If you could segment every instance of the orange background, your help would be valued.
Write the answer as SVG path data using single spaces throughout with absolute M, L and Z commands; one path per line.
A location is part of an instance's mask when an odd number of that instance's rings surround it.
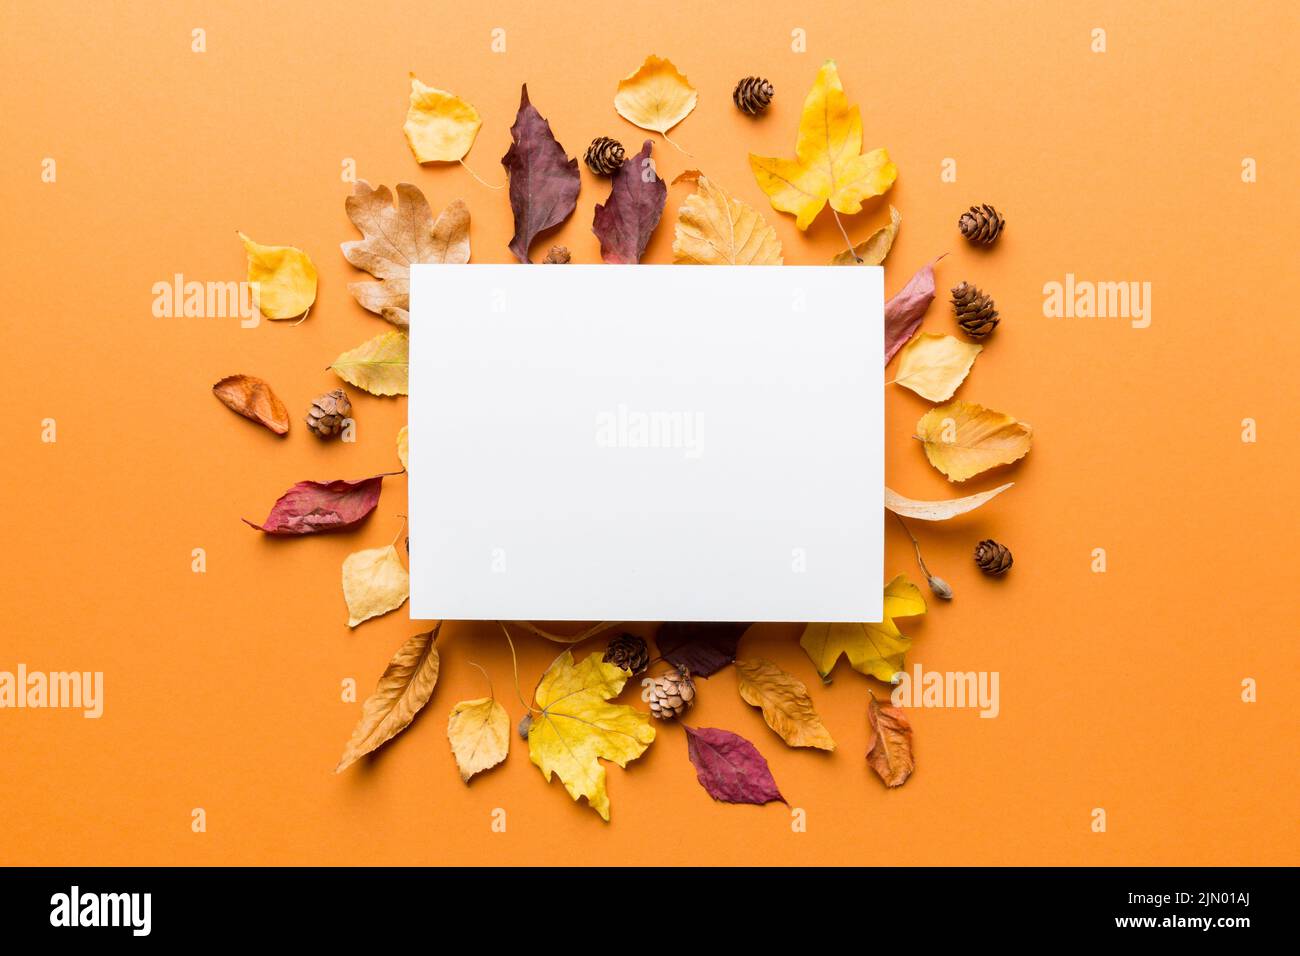
M 1288 278 L 1294 274 L 1297 22 L 1290 4 L 779 4 L 755 0 L 740 7 L 693 3 L 512 5 L 407 3 L 7 4 L 0 27 L 5 294 L 5 601 L 0 668 L 104 670 L 107 710 L 98 722 L 67 711 L 0 711 L 0 862 L 11 864 L 1271 864 L 1296 863 L 1297 575 L 1290 483 L 1297 470 L 1300 340 Z M 337 354 L 389 328 L 353 302 L 338 243 L 358 237 L 344 214 L 343 158 L 373 183 L 416 182 L 437 209 L 459 196 L 471 207 L 474 262 L 509 262 L 509 202 L 455 166 L 418 168 L 401 135 L 410 72 L 470 99 L 485 119 L 467 163 L 497 183 L 522 82 L 571 155 L 606 133 L 634 148 L 644 136 L 613 112 L 614 85 L 652 52 L 671 57 L 700 91 L 699 107 L 673 133 L 693 159 L 659 142 L 654 153 L 665 180 L 695 165 L 758 209 L 778 229 L 787 263 L 821 264 L 841 246 L 828 212 L 803 236 L 755 187 L 745 153 L 791 154 L 801 101 L 824 57 L 836 57 L 849 98 L 863 107 L 867 147 L 887 146 L 901 173 L 890 195 L 904 221 L 886 270 L 887 293 L 938 252 L 941 289 L 969 279 L 995 296 L 1004 320 L 958 395 L 1033 422 L 1036 448 L 1011 474 L 1017 487 L 974 516 L 942 526 L 914 524 L 933 570 L 952 582 L 957 600 L 902 625 L 925 669 L 1000 671 L 1002 714 L 913 709 L 918 771 L 902 790 L 887 792 L 865 765 L 867 688 L 888 690 L 842 665 L 823 690 L 790 625 L 756 628 L 741 653 L 771 657 L 807 682 L 840 748 L 832 755 L 788 750 L 737 695 L 731 669 L 702 684 L 693 723 L 734 729 L 759 745 L 791 805 L 808 811 L 807 833 L 792 833 L 788 808 L 715 805 L 696 783 L 679 727 L 670 726 L 626 772 L 610 766 L 611 825 L 540 776 L 517 737 L 505 765 L 463 786 L 444 735 L 451 704 L 486 692 L 478 661 L 517 721 L 508 652 L 494 625 L 448 625 L 440 683 L 427 711 L 375 759 L 337 777 L 330 773 L 360 712 L 338 694 L 346 676 L 367 696 L 393 650 L 419 628 L 400 611 L 348 631 L 338 572 L 345 554 L 391 541 L 405 512 L 406 478 L 388 478 L 377 514 L 353 534 L 275 542 L 247 529 L 293 481 L 389 472 L 406 402 L 353 393 L 358 443 L 318 443 L 301 423 L 310 398 L 338 384 L 325 368 Z M 240 329 L 234 319 L 153 318 L 153 282 L 242 279 L 244 255 L 234 231 L 308 250 L 321 272 L 319 298 L 307 321 Z M 1042 317 L 1042 285 L 1070 272 L 1082 279 L 1152 282 L 1153 324 Z M 908 436 L 927 403 L 896 387 L 888 394 L 888 482 L 913 497 L 944 497 L 993 487 L 997 473 L 950 487 Z M 269 379 L 295 418 L 283 441 L 223 409 L 208 387 L 234 371 Z M 585 171 L 577 210 L 555 237 L 585 263 L 599 259 L 590 216 L 608 188 Z M 992 252 L 973 251 L 956 233 L 957 214 L 972 202 L 993 202 L 1010 223 Z M 769 76 L 778 92 L 769 114 L 751 122 L 732 108 L 731 86 L 750 72 Z M 985 535 L 1009 544 L 1017 563 L 1005 580 L 983 579 L 969 554 Z M 670 262 L 673 219 L 688 187 L 675 185 L 646 261 Z M 525 694 L 558 648 L 527 638 L 518 642 Z M 890 521 L 885 568 L 919 579 L 910 548 Z M 888 218 L 880 201 L 846 223 L 856 242 Z M 951 307 L 939 300 L 924 327 L 952 331 Z M 1108 53 L 1090 52 L 1091 28 L 1108 30 Z M 1091 808 L 1107 809 L 1108 833 L 1090 832 Z M 1108 550 L 1109 573 L 1089 571 L 1094 547 Z M 1240 441 L 1245 416 L 1259 420 L 1259 443 Z M 507 29 L 507 53 L 489 51 L 491 28 Z M 1239 700 L 1244 677 L 1258 680 L 1258 704 Z M 191 808 L 207 809 L 207 833 L 190 832 Z M 44 417 L 58 420 L 58 443 L 40 443 Z M 207 29 L 207 53 L 191 53 L 191 28 Z M 958 160 L 958 182 L 940 182 L 942 158 Z M 207 574 L 190 572 L 193 547 L 207 549 Z M 40 182 L 42 158 L 57 159 L 57 183 Z M 1240 181 L 1245 156 L 1258 160 L 1258 183 Z M 792 29 L 807 30 L 807 53 L 790 51 Z M 489 829 L 496 807 L 508 811 L 506 834 Z

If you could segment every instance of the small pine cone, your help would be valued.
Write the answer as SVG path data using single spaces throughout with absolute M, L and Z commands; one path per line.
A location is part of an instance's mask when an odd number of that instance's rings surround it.
M 337 388 L 316 398 L 309 409 L 306 421 L 308 428 L 320 438 L 327 439 L 334 437 L 342 430 L 345 420 L 351 416 L 352 406 L 344 390 Z
M 672 720 L 682 715 L 693 703 L 695 696 L 695 686 L 687 668 L 683 667 L 679 669 L 650 680 L 649 688 L 650 692 L 649 704 L 652 715 L 661 720 Z
M 976 244 L 991 245 L 996 241 L 1005 225 L 1005 219 L 992 207 L 986 204 L 973 206 L 959 218 L 959 228 L 963 236 L 969 241 Z
M 1004 573 L 1013 565 L 1013 558 L 1009 549 L 991 539 L 986 539 L 978 543 L 975 549 L 974 558 L 980 570 L 986 574 L 996 576 Z
M 565 264 L 570 262 L 571 258 L 570 252 L 565 246 L 553 245 L 544 260 L 545 264 Z
M 952 288 L 952 301 L 959 326 L 964 333 L 973 339 L 983 339 L 993 332 L 999 322 L 999 316 L 992 298 L 975 287 L 963 281 L 959 286 Z
M 611 175 L 623 165 L 625 158 L 625 150 L 621 143 L 609 137 L 600 136 L 593 140 L 586 152 L 584 158 L 587 165 L 595 175 L 606 176 Z
M 603 661 L 614 664 L 634 675 L 644 672 L 649 664 L 649 651 L 644 639 L 628 633 L 622 633 L 611 640 L 603 656 Z
M 760 77 L 750 76 L 742 79 L 738 82 L 733 92 L 733 101 L 738 109 L 750 115 L 756 115 L 765 111 L 770 104 L 774 95 L 774 87 L 769 81 Z

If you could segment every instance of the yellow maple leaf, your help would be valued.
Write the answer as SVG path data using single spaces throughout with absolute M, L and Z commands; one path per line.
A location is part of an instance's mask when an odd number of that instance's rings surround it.
M 409 356 L 409 341 L 406 334 L 395 330 L 380 335 L 351 350 L 342 353 L 330 367 L 343 380 L 374 395 L 385 396 L 408 394 Z
M 801 116 L 794 160 L 749 155 L 750 164 L 759 186 L 768 196 L 774 208 L 794 214 L 799 229 L 806 230 L 827 202 L 837 213 L 854 214 L 860 211 L 864 199 L 883 194 L 895 181 L 898 170 L 882 147 L 862 155 L 862 124 L 859 108 L 848 104 L 833 60 L 827 60 L 822 66 L 804 104 Z
M 972 402 L 955 400 L 932 409 L 918 421 L 916 435 L 923 443 L 928 460 L 952 481 L 961 482 L 990 468 L 1016 461 L 1030 451 L 1032 440 L 1032 426 L 1004 413 L 994 411 Z
M 685 76 L 670 61 L 651 54 L 640 67 L 619 82 L 614 101 L 617 113 L 639 127 L 664 134 L 684 119 L 696 106 L 698 95 Z
M 403 129 L 412 152 L 419 163 L 434 162 L 456 162 L 462 160 L 472 145 L 482 122 L 480 115 L 474 107 L 454 94 L 427 85 L 411 74 L 410 103 Z
M 674 263 L 720 265 L 783 265 L 780 242 L 773 228 L 749 205 L 728 195 L 697 170 L 690 170 L 679 175 L 673 182 L 695 182 L 696 190 L 679 207 L 673 245 Z
M 585 796 L 589 804 L 604 820 L 609 821 L 609 800 L 606 788 L 606 771 L 598 758 L 610 760 L 622 767 L 643 753 L 656 736 L 649 715 L 628 706 L 607 703 L 620 693 L 629 675 L 620 666 L 602 661 L 600 652 L 595 652 L 576 665 L 569 650 L 560 655 L 543 676 L 534 695 L 539 712 L 534 714 L 528 733 L 529 755 L 549 782 L 556 773 L 574 800 Z
M 901 350 L 894 382 L 933 402 L 946 401 L 964 380 L 983 346 L 965 342 L 953 336 L 939 333 L 923 332 L 916 335 Z
M 908 581 L 905 575 L 898 575 L 885 587 L 882 621 L 869 623 L 809 623 L 799 641 L 826 682 L 841 655 L 845 655 L 854 669 L 887 682 L 892 681 L 894 675 L 903 669 L 905 655 L 912 642 L 895 625 L 893 618 L 915 616 L 926 612 L 926 603 L 919 589 Z
M 297 247 L 261 245 L 240 231 L 239 236 L 245 248 L 247 257 L 247 280 L 252 286 L 255 306 L 269 319 L 275 320 L 295 318 L 304 314 L 314 302 L 317 291 L 317 270 L 308 255 Z
M 342 568 L 342 582 L 345 599 L 349 612 L 349 627 L 355 627 L 366 620 L 389 612 L 401 606 L 409 595 L 409 575 L 393 545 L 356 552 L 345 558 Z

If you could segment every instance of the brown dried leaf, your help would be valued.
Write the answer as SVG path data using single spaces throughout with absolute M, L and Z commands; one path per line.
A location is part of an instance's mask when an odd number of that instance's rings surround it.
M 289 419 L 286 407 L 274 393 L 268 383 L 258 377 L 240 374 L 224 377 L 212 387 L 217 398 L 230 409 L 245 417 L 257 422 L 280 436 L 289 432 Z
M 835 750 L 835 743 L 816 712 L 805 684 L 766 659 L 736 660 L 740 696 L 748 703 L 761 709 L 766 723 L 791 747 L 811 747 L 828 751 Z
M 912 752 L 912 728 L 902 710 L 892 706 L 883 706 L 873 697 L 869 700 L 868 716 L 870 731 L 867 759 L 869 764 L 889 787 L 900 787 L 914 771 L 915 764 Z

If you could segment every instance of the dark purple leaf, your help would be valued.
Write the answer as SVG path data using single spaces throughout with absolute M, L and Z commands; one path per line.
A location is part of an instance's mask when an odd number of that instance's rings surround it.
M 650 159 L 652 140 L 646 140 L 640 153 L 626 160 L 614 174 L 609 198 L 605 205 L 596 205 L 592 231 L 600 240 L 602 261 L 615 264 L 634 264 L 639 262 L 660 219 L 666 202 L 667 186 L 658 176 Z
M 304 481 L 297 483 L 277 500 L 262 526 L 242 518 L 250 526 L 274 535 L 296 535 L 347 530 L 356 526 L 374 510 L 380 497 L 383 475 L 354 481 L 338 480 L 327 482 Z
M 501 161 L 509 176 L 509 198 L 514 215 L 515 231 L 509 247 L 521 262 L 529 263 L 529 248 L 537 234 L 562 222 L 574 210 L 580 186 L 577 158 L 566 158 L 564 149 L 555 139 L 548 123 L 530 103 L 525 83 L 522 90 L 520 107 L 511 132 L 513 143 Z
M 694 729 L 682 724 L 687 736 L 688 756 L 695 768 L 699 782 L 714 799 L 722 802 L 755 804 L 760 805 L 775 801 L 784 802 L 766 761 L 752 743 L 732 732 L 713 728 Z
M 934 265 L 945 256 L 941 255 L 915 273 L 904 287 L 885 303 L 884 312 L 885 342 L 885 365 L 889 362 L 900 348 L 914 335 L 935 295 Z
M 656 634 L 656 642 L 661 656 L 671 663 L 688 668 L 693 676 L 708 677 L 735 660 L 739 639 L 752 624 L 747 623 L 690 622 L 665 622 Z

